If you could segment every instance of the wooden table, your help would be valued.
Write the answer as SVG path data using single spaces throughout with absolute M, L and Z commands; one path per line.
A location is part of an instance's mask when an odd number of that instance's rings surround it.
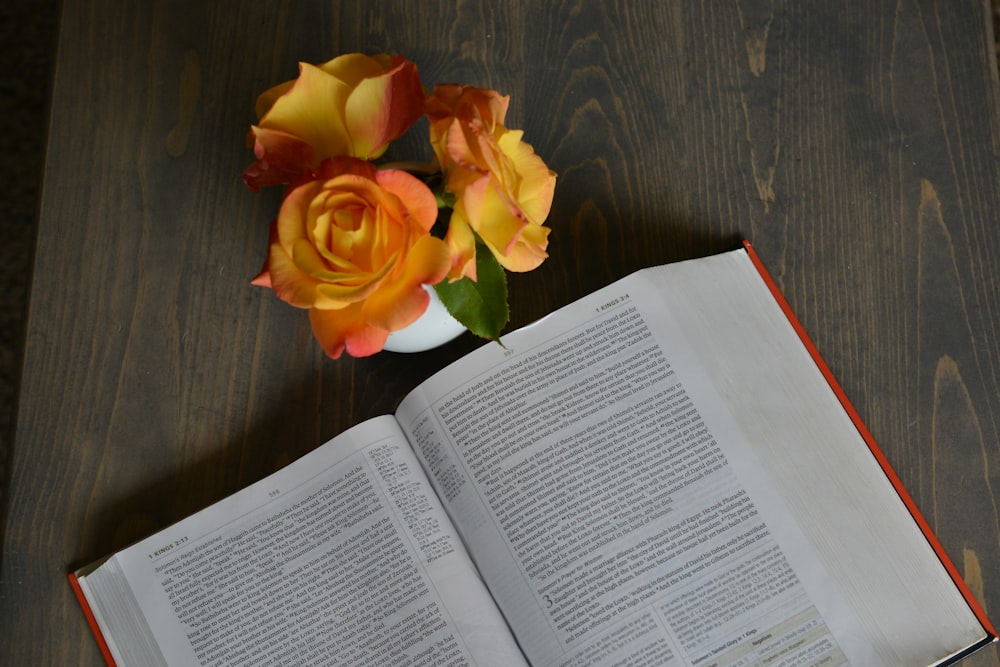
M 239 179 L 252 156 L 243 143 L 258 92 L 295 74 L 297 61 L 318 62 L 349 51 L 404 53 L 418 64 L 425 85 L 455 80 L 512 94 L 509 119 L 559 175 L 551 224 L 550 258 L 537 272 L 511 277 L 512 326 L 519 326 L 638 268 L 724 250 L 749 237 L 987 611 L 1000 618 L 1000 93 L 985 3 L 981 0 L 816 3 L 776 0 L 554 3 L 247 2 L 66 0 L 63 17 L 15 447 L 10 465 L 0 588 L 0 665 L 99 664 L 99 655 L 65 579 L 67 571 L 138 539 L 252 482 L 362 419 L 389 411 L 418 381 L 480 343 L 468 337 L 430 353 L 331 361 L 313 344 L 306 316 L 248 283 L 261 264 L 278 192 L 252 195 Z M 996 664 L 996 648 L 967 664 Z

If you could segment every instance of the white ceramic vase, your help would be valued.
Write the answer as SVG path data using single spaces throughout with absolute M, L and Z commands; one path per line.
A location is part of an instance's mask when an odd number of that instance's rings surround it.
M 432 286 L 423 285 L 430 296 L 430 302 L 426 311 L 415 321 L 403 329 L 390 333 L 384 347 L 388 351 L 403 353 L 419 352 L 429 350 L 451 341 L 465 331 L 467 328 L 450 315 Z

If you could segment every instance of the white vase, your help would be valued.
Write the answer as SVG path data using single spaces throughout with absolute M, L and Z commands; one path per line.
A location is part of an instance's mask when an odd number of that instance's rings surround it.
M 430 296 L 430 301 L 426 311 L 413 323 L 402 329 L 390 333 L 383 348 L 388 351 L 403 353 L 409 353 L 429 350 L 451 341 L 465 331 L 467 328 L 450 315 L 432 286 L 423 285 Z

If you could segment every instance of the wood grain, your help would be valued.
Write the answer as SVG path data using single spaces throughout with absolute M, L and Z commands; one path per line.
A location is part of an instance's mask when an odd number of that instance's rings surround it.
M 297 61 L 319 62 L 343 51 L 400 52 L 417 62 L 425 85 L 455 81 L 496 88 L 512 96 L 509 120 L 558 173 L 549 259 L 537 272 L 511 277 L 512 326 L 520 326 L 635 269 L 719 251 L 749 237 L 987 611 L 1000 617 L 1000 206 L 1000 95 L 986 5 L 978 0 L 806 3 L 788 1 L 405 3 L 371 1 L 253 3 L 156 0 L 142 3 L 65 0 L 0 580 L 0 665 L 99 664 L 99 656 L 65 580 L 65 572 L 156 530 L 254 481 L 361 419 L 389 411 L 419 380 L 479 344 L 467 338 L 428 354 L 328 361 L 312 341 L 306 317 L 248 283 L 260 264 L 278 193 L 250 194 L 238 177 L 252 158 L 244 143 L 257 93 L 295 74 Z M 416 134 L 392 149 L 408 155 L 426 149 Z

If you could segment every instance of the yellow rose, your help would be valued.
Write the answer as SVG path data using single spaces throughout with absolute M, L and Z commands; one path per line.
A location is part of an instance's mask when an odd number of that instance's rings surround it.
M 263 186 L 292 182 L 308 174 L 327 158 L 341 155 L 373 160 L 383 153 L 391 141 L 401 136 L 423 113 L 423 93 L 415 64 L 401 56 L 378 55 L 373 57 L 356 53 L 343 55 L 318 66 L 301 62 L 299 78 L 271 88 L 258 98 L 255 110 L 260 121 L 250 129 L 256 161 L 245 170 L 243 179 L 252 190 L 257 191 Z
M 545 259 L 549 229 L 543 225 L 551 207 L 556 176 L 522 139 L 523 132 L 506 128 L 503 124 L 509 98 L 491 90 L 450 84 L 437 86 L 425 104 L 430 122 L 431 143 L 445 175 L 445 187 L 457 197 L 446 238 L 452 257 L 451 280 L 467 276 L 475 280 L 475 230 L 504 269 L 520 272 L 534 269 Z
M 367 356 L 381 350 L 389 333 L 409 325 L 426 310 L 430 298 L 421 285 L 434 284 L 445 278 L 451 262 L 445 243 L 429 234 L 439 211 L 433 194 L 423 182 L 404 171 L 376 169 L 371 163 L 351 158 L 334 158 L 321 164 L 314 179 L 300 183 L 287 192 L 272 228 L 271 241 L 265 267 L 253 283 L 272 288 L 282 300 L 309 311 L 314 334 L 327 354 L 336 359 L 345 350 L 352 356 Z

